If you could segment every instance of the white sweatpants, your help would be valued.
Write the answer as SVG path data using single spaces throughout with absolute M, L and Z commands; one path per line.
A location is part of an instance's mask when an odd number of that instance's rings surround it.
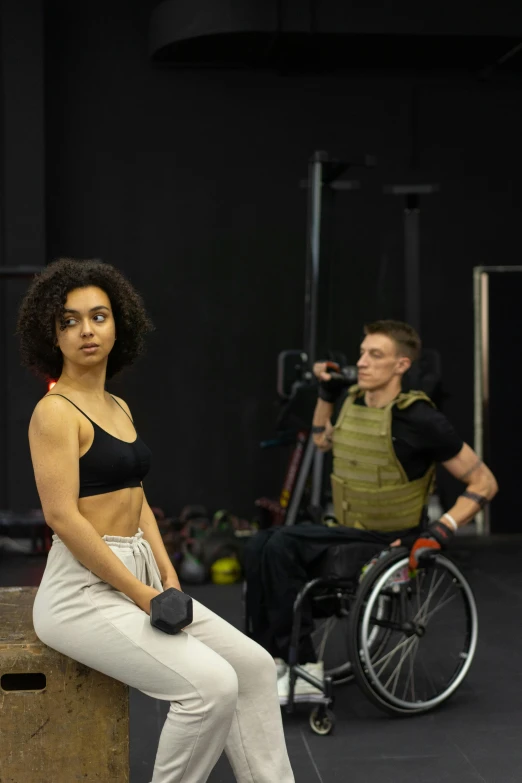
M 35 632 L 46 645 L 90 667 L 158 699 L 170 701 L 170 708 L 161 735 L 151 783 L 205 783 L 224 748 L 239 783 L 293 783 L 294 779 L 286 750 L 276 686 L 276 670 L 273 660 L 265 650 L 198 602 L 194 600 L 194 622 L 178 635 L 171 636 L 151 626 L 149 616 L 131 600 L 85 568 L 55 534 L 35 603 L 33 615 Z M 105 542 L 134 575 L 144 583 L 162 591 L 160 575 L 150 546 L 139 529 L 135 537 L 104 536 Z

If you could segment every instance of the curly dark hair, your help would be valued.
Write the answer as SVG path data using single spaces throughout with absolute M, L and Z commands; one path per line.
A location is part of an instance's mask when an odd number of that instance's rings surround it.
M 141 297 L 122 273 L 113 266 L 97 260 L 76 260 L 62 257 L 48 265 L 45 270 L 34 278 L 21 304 L 18 316 L 17 334 L 19 335 L 22 363 L 42 378 L 57 380 L 63 370 L 63 358 L 61 351 L 56 349 L 56 318 L 62 318 L 68 293 L 72 290 L 89 286 L 96 286 L 103 290 L 110 299 L 114 317 L 118 339 L 108 357 L 107 372 L 108 379 L 136 360 L 144 351 L 146 334 L 154 328 L 145 310 Z

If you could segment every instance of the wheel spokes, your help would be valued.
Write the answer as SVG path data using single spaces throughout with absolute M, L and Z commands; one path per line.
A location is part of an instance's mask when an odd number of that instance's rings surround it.
M 429 703 L 435 705 L 452 693 L 462 681 L 471 663 L 468 650 L 473 654 L 476 643 L 476 611 L 469 586 L 450 561 L 439 560 L 418 571 L 416 579 L 402 584 L 396 580 L 397 565 L 382 574 L 368 590 L 368 597 L 362 608 L 361 620 L 358 624 L 359 632 L 359 655 L 367 683 L 391 705 L 407 709 L 419 710 Z M 392 604 L 383 615 L 378 611 L 383 597 Z M 438 655 L 436 644 L 442 638 L 449 641 Z M 423 640 L 429 625 L 429 642 Z

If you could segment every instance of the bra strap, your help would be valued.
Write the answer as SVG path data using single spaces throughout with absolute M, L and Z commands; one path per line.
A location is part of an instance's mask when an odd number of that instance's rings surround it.
M 49 396 L 59 396 L 67 400 L 80 412 L 91 422 L 91 424 L 95 425 L 95 421 L 94 423 L 87 414 L 82 410 L 71 400 L 67 397 L 61 394 L 57 393 L 53 393 L 51 394 L 46 395 Z
M 133 419 L 132 418 L 114 396 L 112 394 L 110 395 L 112 398 L 123 411 L 129 418 L 134 425 Z

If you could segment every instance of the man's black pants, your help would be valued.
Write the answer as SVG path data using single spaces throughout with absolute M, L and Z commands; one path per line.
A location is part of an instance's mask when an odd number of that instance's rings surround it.
M 249 635 L 274 656 L 287 661 L 293 620 L 293 606 L 298 593 L 307 582 L 318 576 L 342 576 L 346 578 L 357 578 L 364 564 L 399 537 L 405 544 L 405 531 L 400 532 L 380 533 L 343 527 L 329 527 L 312 523 L 303 523 L 295 526 L 272 528 L 258 532 L 249 542 L 245 551 L 245 571 L 247 587 L 246 610 L 249 626 Z M 314 662 L 316 658 L 311 636 L 314 621 L 309 607 L 303 607 L 303 612 L 298 655 L 299 663 Z M 407 531 L 408 543 L 416 538 L 420 531 L 416 529 Z

